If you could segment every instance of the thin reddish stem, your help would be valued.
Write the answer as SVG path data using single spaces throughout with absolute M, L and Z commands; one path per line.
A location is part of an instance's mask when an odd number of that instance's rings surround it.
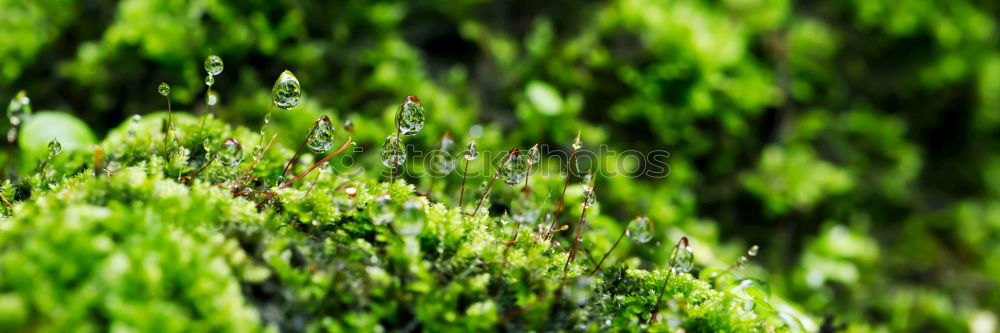
M 255 166 L 260 160 L 262 157 L 269 149 L 275 140 L 278 133 L 272 134 L 272 136 L 267 145 L 262 150 L 255 158 L 244 173 L 240 178 L 246 179 L 245 185 L 249 183 L 250 177 L 249 177 L 253 170 Z
M 589 274 L 589 276 L 593 276 L 596 272 L 600 271 L 601 266 L 612 252 L 613 252 L 627 233 L 627 228 L 622 232 L 613 245 L 604 255 L 602 258 L 597 264 L 593 270 Z
M 567 169 L 567 176 L 564 183 L 564 187 L 557 202 L 557 206 L 554 211 L 552 215 L 552 220 L 549 226 L 550 230 L 554 226 L 560 213 L 561 213 L 564 207 L 564 201 L 565 193 L 568 187 L 570 180 L 572 176 L 572 169 L 574 158 L 578 151 L 577 149 L 574 149 L 569 158 Z M 552 239 L 550 237 L 546 239 Z
M 481 207 L 492 186 L 496 180 L 499 176 L 504 166 L 507 162 L 514 154 L 518 152 L 515 146 L 508 154 L 504 160 L 500 165 L 500 169 L 495 173 L 492 179 L 485 190 L 475 210 L 471 215 L 474 216 L 478 213 L 478 211 Z
M 347 141 L 335 152 L 327 156 L 315 164 L 305 171 L 297 175 L 285 183 L 281 184 L 278 188 L 279 190 L 286 188 L 295 182 L 299 180 L 307 175 L 324 163 L 337 156 L 347 148 L 353 142 L 350 136 Z M 260 202 L 258 203 L 257 207 L 260 207 L 272 198 L 278 194 L 273 193 L 266 197 Z
M 661 302 L 669 281 L 672 276 L 674 271 L 673 267 L 676 267 L 677 254 L 679 251 L 683 251 L 682 245 L 685 248 L 689 246 L 687 237 L 682 237 L 674 247 L 673 250 L 674 253 L 671 257 L 671 262 L 668 271 L 654 307 L 651 313 L 647 324 L 652 324 L 656 320 Z
M 467 173 L 468 167 L 470 160 L 466 159 L 465 167 L 464 168 L 462 182 L 460 194 L 460 198 L 458 206 L 459 209 L 462 210 L 462 206 L 464 195 L 464 187 L 466 183 Z
M 292 164 L 296 162 L 302 150 L 309 140 L 318 125 L 319 121 L 318 119 L 312 126 L 308 132 L 306 137 L 302 143 L 298 147 L 293 155 L 284 166 L 282 173 L 279 177 L 279 183 L 283 179 L 288 170 L 290 169 Z

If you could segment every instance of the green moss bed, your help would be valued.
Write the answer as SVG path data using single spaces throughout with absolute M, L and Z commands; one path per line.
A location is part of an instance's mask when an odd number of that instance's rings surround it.
M 610 247 L 619 234 L 587 234 L 604 240 L 568 263 L 578 223 L 571 223 L 552 244 L 531 227 L 509 222 L 486 208 L 471 216 L 457 208 L 454 190 L 426 195 L 402 179 L 392 183 L 374 172 L 358 175 L 338 173 L 335 167 L 321 167 L 284 189 L 274 185 L 294 150 L 276 143 L 266 149 L 256 163 L 254 143 L 267 144 L 256 131 L 232 126 L 211 117 L 203 120 L 175 112 L 172 138 L 164 145 L 163 116 L 151 116 L 121 125 L 97 145 L 63 152 L 17 183 L 4 182 L 1 193 L 12 205 L 3 207 L 4 219 L 0 221 L 0 331 L 233 332 L 274 331 L 686 331 L 690 332 L 799 331 L 808 317 L 766 291 L 764 284 L 718 268 L 697 267 L 692 271 L 669 274 L 669 263 L 646 263 L 614 257 L 591 277 L 596 259 Z M 230 137 L 244 142 L 243 162 L 232 168 L 212 161 L 212 150 Z M 486 203 L 522 199 L 549 210 L 550 198 L 499 188 Z M 565 221 L 578 221 L 579 197 L 567 195 Z M 304 155 L 288 174 L 300 174 L 321 156 Z M 466 194 L 466 211 L 470 213 L 481 192 L 471 185 Z M 564 177 L 557 175 L 531 181 L 561 183 Z M 347 141 L 347 133 L 339 131 L 335 149 Z M 335 159 L 358 154 L 374 154 L 348 149 Z M 649 321 L 658 299 L 662 299 L 656 321 Z M 671 247 L 671 242 L 644 245 Z M 389 201 L 375 202 L 387 194 Z

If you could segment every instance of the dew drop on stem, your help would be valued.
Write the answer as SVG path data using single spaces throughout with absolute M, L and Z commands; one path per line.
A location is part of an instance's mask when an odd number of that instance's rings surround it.
M 160 83 L 157 88 L 158 93 L 162 96 L 166 97 L 170 95 L 171 87 L 166 83 Z
M 62 146 L 60 142 L 56 139 L 52 139 L 48 144 L 48 154 L 49 158 L 52 158 L 60 154 L 62 150 Z
M 403 145 L 400 139 L 394 135 L 392 135 L 387 137 L 382 148 L 381 157 L 383 165 L 391 168 L 401 166 L 405 161 L 407 156 Z
M 512 186 L 522 183 L 527 175 L 528 163 L 527 158 L 518 151 L 513 151 L 510 155 L 502 167 L 501 171 L 501 175 L 503 178 L 505 183 Z
M 464 156 L 466 160 L 470 161 L 474 160 L 478 158 L 479 154 L 475 141 L 471 141 L 467 146 L 466 152 L 465 152 Z
M 690 246 L 686 237 L 683 237 L 676 247 L 674 248 L 674 252 L 671 257 L 672 268 L 676 269 L 679 272 L 688 272 L 692 270 L 694 266 L 694 257 L 693 250 Z
M 307 147 L 315 153 L 323 153 L 331 149 L 334 144 L 334 132 L 335 130 L 329 118 L 324 115 L 316 123 L 316 125 L 307 141 Z
M 291 71 L 285 70 L 280 74 L 273 87 L 272 92 L 272 96 L 274 105 L 283 110 L 288 110 L 293 108 L 299 104 L 301 97 L 301 90 L 299 81 Z
M 242 147 L 239 141 L 233 138 L 230 138 L 225 141 L 220 149 L 218 157 L 221 163 L 226 166 L 231 167 L 238 165 L 242 162 L 244 157 L 243 154 Z
M 204 63 L 204 67 L 206 71 L 209 75 L 216 76 L 221 74 L 224 67 L 222 59 L 216 55 L 211 55 L 207 57 Z
M 411 136 L 417 134 L 423 129 L 425 121 L 424 107 L 420 101 L 416 96 L 408 96 L 403 102 L 396 116 L 396 121 L 400 134 L 404 136 Z

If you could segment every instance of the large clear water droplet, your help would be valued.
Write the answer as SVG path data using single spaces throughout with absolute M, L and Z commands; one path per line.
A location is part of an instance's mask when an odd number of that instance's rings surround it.
M 30 116 L 32 111 L 31 107 L 31 103 L 25 91 L 21 90 L 10 101 L 7 111 L 7 117 L 9 118 L 11 126 L 17 126 L 25 121 Z
M 404 136 L 411 136 L 419 133 L 422 129 L 425 122 L 424 109 L 419 99 L 415 96 L 409 96 L 404 100 L 396 117 L 396 122 L 400 132 Z
M 324 115 L 316 122 L 316 125 L 312 133 L 308 139 L 307 144 L 308 148 L 315 153 L 322 153 L 331 149 L 334 143 L 334 128 L 329 118 Z
M 527 161 L 530 165 L 534 165 L 540 161 L 540 151 L 537 144 L 536 144 L 528 150 L 527 155 Z
M 160 95 L 165 97 L 169 95 L 171 88 L 168 83 L 160 83 L 157 88 L 157 90 Z
M 633 242 L 642 244 L 652 240 L 654 233 L 652 221 L 648 217 L 642 216 L 638 216 L 630 222 L 626 230 L 626 234 Z
M 218 93 L 214 90 L 207 92 L 206 99 L 206 104 L 209 106 L 214 106 L 218 103 L 219 99 L 219 97 Z
M 296 77 L 291 71 L 285 70 L 280 75 L 273 86 L 272 95 L 274 105 L 283 110 L 288 110 L 298 105 L 301 98 L 301 92 L 299 80 Z
M 578 132 L 578 134 L 575 139 L 572 145 L 572 147 L 575 149 L 573 150 L 578 150 L 583 147 L 582 146 L 583 144 L 581 140 L 580 132 Z
M 672 257 L 673 268 L 680 272 L 689 272 L 694 266 L 694 257 L 693 250 L 687 241 L 687 237 L 684 237 L 675 248 Z
M 400 235 L 407 236 L 416 236 L 421 232 L 424 221 L 424 216 L 423 203 L 416 199 L 412 198 L 404 203 L 402 213 L 396 221 L 398 220 L 397 231 Z
M 471 141 L 467 146 L 467 148 L 464 154 L 465 159 L 470 161 L 475 159 L 478 158 L 479 154 L 475 141 Z
M 56 139 L 52 139 L 48 144 L 48 153 L 50 158 L 54 157 L 60 154 L 62 150 L 62 146 L 60 142 Z
M 222 73 L 224 67 L 222 59 L 216 55 L 211 55 L 207 57 L 204 63 L 204 67 L 207 73 L 213 76 L 218 75 Z
M 381 157 L 383 164 L 387 167 L 393 168 L 402 165 L 405 161 L 407 156 L 401 140 L 393 135 L 387 138 L 382 148 Z
M 523 182 L 527 174 L 528 165 L 527 158 L 518 151 L 513 151 L 501 169 L 501 176 L 503 176 L 504 182 L 510 185 L 516 185 Z
M 218 157 L 221 163 L 226 166 L 231 167 L 238 165 L 242 162 L 244 157 L 243 154 L 242 147 L 239 141 L 231 137 L 224 142 L 218 154 Z
M 215 81 L 215 77 L 213 75 L 209 74 L 205 77 L 204 83 L 205 81 L 206 86 L 210 87 L 214 85 Z

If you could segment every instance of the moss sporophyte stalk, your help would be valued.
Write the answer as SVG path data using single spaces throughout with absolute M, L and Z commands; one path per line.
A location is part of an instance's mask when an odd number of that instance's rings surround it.
M 133 328 L 137 330 L 200 331 L 335 330 L 354 327 L 436 331 L 546 330 L 561 331 L 655 331 L 685 329 L 692 331 L 792 331 L 800 314 L 767 292 L 766 282 L 736 276 L 758 250 L 755 245 L 723 273 L 697 279 L 692 239 L 683 236 L 673 245 L 669 263 L 645 262 L 623 255 L 621 243 L 658 252 L 659 243 L 673 243 L 661 227 L 645 216 L 618 223 L 598 205 L 597 175 L 583 175 L 581 187 L 569 191 L 575 157 L 583 148 L 579 134 L 574 140 L 564 174 L 546 175 L 540 146 L 502 151 L 483 174 L 470 175 L 470 163 L 488 152 L 471 139 L 456 140 L 449 131 L 436 132 L 435 154 L 425 157 L 433 178 L 423 194 L 396 171 L 404 162 L 419 163 L 417 155 L 409 158 L 402 139 L 438 127 L 426 122 L 424 105 L 416 96 L 406 96 L 394 111 L 392 128 L 344 121 L 343 130 L 335 128 L 335 112 L 309 117 L 312 124 L 288 133 L 268 133 L 269 115 L 259 131 L 229 125 L 215 117 L 194 117 L 169 107 L 170 86 L 163 82 L 156 89 L 168 102 L 166 115 L 132 116 L 98 144 L 81 147 L 52 139 L 35 172 L 17 173 L 0 186 L 4 217 L 0 226 L 0 331 Z M 274 84 L 267 109 L 293 110 L 302 100 L 301 84 L 290 71 L 284 71 Z M 348 156 L 356 160 L 371 159 L 393 170 L 387 182 L 380 181 L 380 170 L 356 173 L 336 159 Z M 15 97 L 7 111 L 13 125 L 30 116 L 27 97 Z M 466 182 L 483 183 L 475 208 L 463 207 Z M 368 146 L 389 131 L 377 154 L 355 149 L 354 134 Z M 210 55 L 204 66 L 210 80 L 222 73 L 222 59 Z M 510 186 L 493 189 L 497 179 Z M 256 147 L 244 149 L 244 142 L 258 142 Z M 451 175 L 462 183 L 444 181 Z

